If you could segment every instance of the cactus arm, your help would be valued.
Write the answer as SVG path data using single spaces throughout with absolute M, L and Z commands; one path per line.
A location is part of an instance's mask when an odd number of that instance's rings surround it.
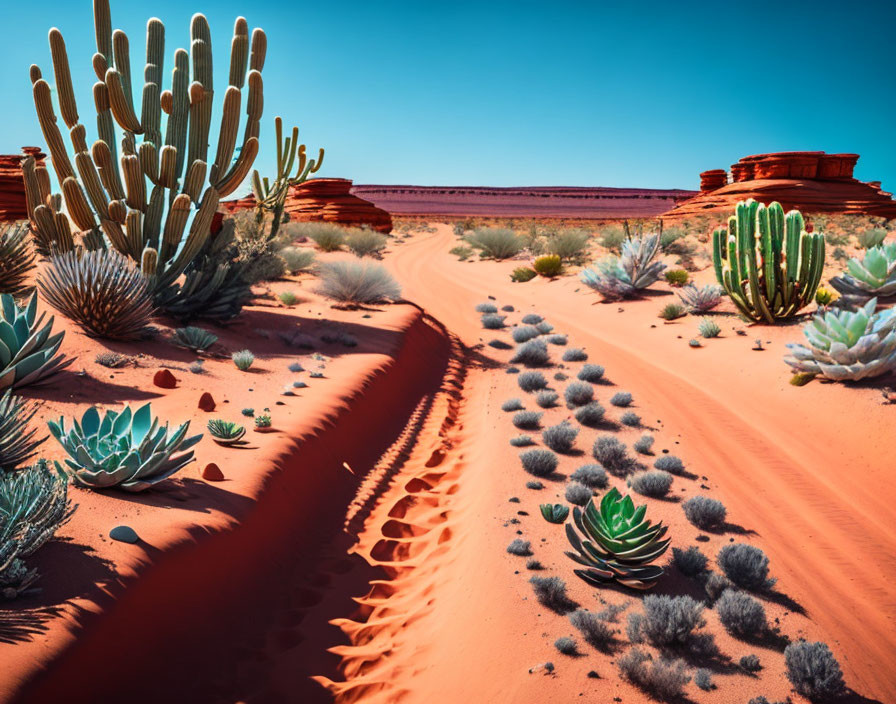
M 175 171 L 176 180 L 180 180 L 183 173 L 186 161 L 186 145 L 190 103 L 189 92 L 190 83 L 189 78 L 189 57 L 186 51 L 180 49 L 175 52 L 174 68 L 172 72 L 172 111 L 168 118 L 166 132 L 166 145 L 173 147 L 177 156 Z
M 316 173 L 320 169 L 322 165 L 324 160 L 325 150 L 321 147 L 319 150 L 319 155 L 317 160 L 312 160 L 312 166 L 308 169 L 308 173 Z
M 58 29 L 52 28 L 49 34 L 49 40 L 54 70 L 60 113 L 67 126 L 71 128 L 78 124 L 78 114 L 65 42 L 61 33 Z
M 719 285 L 725 286 L 725 282 L 723 274 L 724 244 L 727 238 L 727 231 L 723 228 L 718 228 L 713 231 L 712 240 L 712 246 L 713 262 L 716 279 Z
M 235 147 L 240 120 L 239 113 L 241 97 L 241 92 L 239 88 L 230 85 L 225 93 L 216 157 L 210 175 L 212 181 L 217 180 L 227 169 L 232 159 Z
M 108 66 L 113 66 L 113 52 L 111 18 L 111 14 L 108 0 L 94 0 L 93 6 L 96 44 L 98 53 L 104 57 Z M 103 76 L 99 76 L 101 81 L 105 73 L 105 70 Z
M 56 117 L 53 109 L 49 84 L 45 80 L 41 79 L 34 83 L 32 89 L 39 122 L 50 153 L 52 163 L 59 182 L 63 182 L 67 177 L 75 175 L 60 131 L 56 123 Z
M 89 230 L 96 226 L 96 221 L 88 203 L 84 192 L 76 178 L 72 177 L 67 177 L 62 184 L 62 190 L 68 212 L 72 219 L 80 230 Z
M 258 152 L 258 138 L 252 137 L 246 143 L 241 151 L 237 161 L 223 179 L 214 185 L 222 197 L 227 196 L 235 190 L 247 175 Z
M 249 42 L 247 21 L 242 17 L 238 17 L 235 22 L 234 33 L 231 44 L 231 56 L 229 82 L 230 86 L 241 89 L 245 82 L 247 66 Z

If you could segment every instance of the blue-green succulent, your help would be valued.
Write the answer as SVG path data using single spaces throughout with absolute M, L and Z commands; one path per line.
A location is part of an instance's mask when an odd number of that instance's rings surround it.
M 44 324 L 45 313 L 37 317 L 37 295 L 33 294 L 24 305 L 20 306 L 11 294 L 0 294 L 0 389 L 15 388 L 46 381 L 51 375 L 68 366 L 72 361 L 57 353 L 64 337 L 64 331 L 52 336 L 53 316 Z

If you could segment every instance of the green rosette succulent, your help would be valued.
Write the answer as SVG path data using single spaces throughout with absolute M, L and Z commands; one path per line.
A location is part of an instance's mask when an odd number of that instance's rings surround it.
M 64 331 L 51 336 L 54 319 L 52 315 L 44 325 L 45 314 L 37 315 L 37 296 L 35 292 L 24 305 L 19 306 L 12 294 L 0 294 L 0 390 L 45 382 L 52 375 L 68 366 L 72 361 L 57 353 L 64 337 Z
M 117 487 L 130 492 L 142 491 L 166 479 L 193 460 L 194 453 L 190 449 L 202 438 L 201 434 L 187 438 L 189 420 L 170 433 L 167 424 L 161 425 L 147 403 L 133 413 L 128 405 L 120 412 L 109 410 L 101 417 L 97 408 L 91 407 L 83 415 L 80 422 L 74 419 L 69 427 L 64 417 L 47 423 L 51 433 L 63 446 L 70 457 L 64 460 L 73 483 L 81 487 L 95 489 Z
M 562 504 L 540 504 L 540 510 L 543 518 L 550 523 L 561 524 L 565 522 L 569 514 L 569 507 Z
M 869 248 L 862 258 L 852 257 L 847 264 L 847 272 L 841 276 L 832 278 L 830 283 L 842 295 L 863 298 L 896 296 L 896 241 Z
M 836 381 L 854 381 L 882 375 L 896 368 L 896 309 L 888 309 L 875 313 L 877 299 L 872 299 L 856 311 L 841 309 L 832 309 L 816 314 L 811 322 L 804 326 L 803 331 L 809 346 L 793 343 L 786 345 L 792 353 L 783 360 L 798 373 L 813 373 Z
M 643 590 L 653 587 L 664 572 L 662 567 L 650 564 L 667 551 L 670 539 L 663 539 L 668 529 L 661 522 L 653 524 L 645 518 L 647 505 L 636 507 L 629 495 L 623 496 L 613 487 L 601 500 L 599 510 L 592 498 L 583 510 L 578 507 L 573 508 L 573 522 L 566 525 L 567 537 L 574 551 L 567 551 L 565 555 L 587 568 L 574 570 L 575 574 L 592 586 L 601 586 L 613 581 L 629 587 Z

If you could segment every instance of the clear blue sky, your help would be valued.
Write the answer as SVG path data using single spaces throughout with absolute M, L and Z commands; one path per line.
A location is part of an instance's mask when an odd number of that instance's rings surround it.
M 129 33 L 135 78 L 142 73 L 146 18 L 159 16 L 167 26 L 166 75 L 174 48 L 187 46 L 190 15 L 201 10 L 211 22 L 217 77 L 225 77 L 233 19 L 241 14 L 268 33 L 262 149 L 257 165 L 271 171 L 273 116 L 299 124 L 308 147 L 326 146 L 328 159 L 320 175 L 348 177 L 360 183 L 497 185 L 583 185 L 696 188 L 700 170 L 728 167 L 736 158 L 758 152 L 806 149 L 860 153 L 856 176 L 896 190 L 896 53 L 893 49 L 896 3 L 846 2 L 556 2 L 379 1 L 159 0 L 149 3 L 112 0 L 113 25 Z M 4 96 L 0 152 L 12 153 L 24 144 L 44 145 L 34 114 L 26 69 L 33 61 L 52 76 L 46 33 L 52 25 L 61 28 L 68 44 L 83 123 L 92 129 L 93 29 L 91 0 L 4 3 L 5 41 L 0 44 L 0 90 Z

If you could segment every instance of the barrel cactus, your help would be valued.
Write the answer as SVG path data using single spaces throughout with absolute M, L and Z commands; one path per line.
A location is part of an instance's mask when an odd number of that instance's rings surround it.
M 50 432 L 63 446 L 69 456 L 65 461 L 73 482 L 77 486 L 94 489 L 117 487 L 132 492 L 142 491 L 167 478 L 192 461 L 194 453 L 188 450 L 199 442 L 202 435 L 186 436 L 190 423 L 186 422 L 170 433 L 167 424 L 161 425 L 147 403 L 133 413 L 128 405 L 120 412 L 109 410 L 101 417 L 97 407 L 87 409 L 79 422 L 74 419 L 69 427 L 64 417 L 48 422 Z M 64 471 L 57 462 L 57 469 Z
M 782 206 L 775 201 L 768 207 L 750 199 L 737 204 L 735 214 L 728 221 L 728 227 L 715 230 L 713 237 L 713 258 L 716 276 L 740 312 L 751 321 L 773 323 L 792 317 L 813 300 L 822 276 L 825 254 L 824 235 L 806 232 L 803 216 L 795 209 L 785 214 Z
M 573 524 L 567 523 L 566 530 L 568 539 L 575 552 L 567 551 L 566 556 L 588 568 L 575 570 L 575 574 L 592 586 L 600 586 L 614 580 L 626 586 L 642 590 L 651 588 L 664 573 L 663 567 L 651 564 L 667 550 L 670 540 L 662 540 L 668 530 L 661 522 L 654 524 L 645 519 L 647 505 L 636 507 L 629 495 L 623 496 L 613 487 L 601 500 L 599 511 L 592 498 L 583 510 L 578 507 L 573 508 Z
M 34 293 L 24 305 L 19 306 L 11 294 L 0 294 L 0 389 L 17 388 L 36 383 L 44 383 L 53 375 L 68 366 L 73 361 L 57 353 L 64 337 L 64 331 L 51 336 L 54 318 L 52 316 L 44 325 L 44 314 L 37 316 L 37 297 Z
M 792 353 L 784 359 L 796 372 L 817 374 L 833 380 L 844 381 L 853 381 L 881 375 L 896 369 L 896 309 L 888 309 L 875 313 L 877 299 L 872 299 L 856 311 L 841 309 L 830 309 L 816 314 L 813 320 L 804 326 L 803 331 L 810 346 L 792 343 L 787 345 Z
M 851 258 L 847 264 L 847 271 L 842 276 L 831 278 L 831 285 L 844 296 L 861 298 L 896 296 L 896 240 L 867 250 L 862 258 Z
M 611 300 L 636 296 L 639 291 L 647 288 L 659 279 L 666 265 L 655 259 L 660 251 L 660 234 L 628 239 L 622 244 L 622 253 L 620 257 L 610 256 L 595 263 L 595 269 L 582 270 L 581 277 L 583 283 L 599 292 L 604 298 Z

